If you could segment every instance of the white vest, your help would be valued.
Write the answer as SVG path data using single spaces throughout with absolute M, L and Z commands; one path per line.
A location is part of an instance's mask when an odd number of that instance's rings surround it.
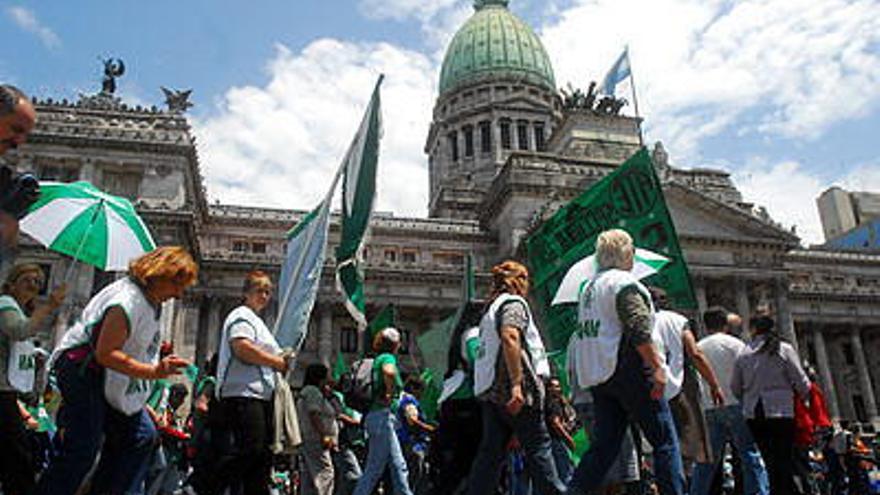
M 36 357 L 38 349 L 30 338 L 19 341 L 11 341 L 9 350 L 7 374 L 9 385 L 18 392 L 27 393 L 33 391 L 36 371 Z M 8 295 L 2 295 L 0 299 L 0 311 L 7 310 L 14 311 L 27 322 L 27 318 L 14 298 Z
M 505 302 L 514 300 L 522 302 L 526 309 L 529 321 L 527 330 L 525 334 L 525 342 L 528 354 L 531 358 L 533 368 L 538 376 L 545 378 L 550 376 L 550 368 L 542 338 L 532 316 L 527 301 L 520 296 L 508 294 L 502 294 L 495 299 L 481 319 L 480 326 L 480 349 L 475 363 L 474 378 L 474 393 L 478 396 L 488 390 L 494 382 L 495 378 L 496 363 L 501 345 L 497 317 L 498 310 Z
M 687 317 L 672 311 L 662 310 L 655 313 L 652 337 L 664 361 L 664 367 L 667 377 L 667 383 L 664 389 L 664 395 L 666 399 L 672 399 L 680 393 L 684 378 L 684 368 L 685 362 L 682 333 L 688 324 Z
M 653 313 L 649 292 L 630 272 L 617 269 L 610 269 L 602 272 L 587 285 L 579 297 L 578 319 L 579 325 L 570 338 L 567 350 L 567 363 L 573 387 L 588 388 L 605 382 L 612 376 L 616 368 L 620 341 L 623 329 L 623 325 L 619 318 L 616 303 L 617 296 L 625 287 L 634 286 L 644 295 Z
M 107 286 L 89 301 L 76 323 L 65 333 L 52 358 L 53 363 L 62 352 L 91 342 L 93 327 L 101 321 L 109 309 L 115 306 L 119 307 L 125 312 L 129 325 L 129 334 L 121 350 L 139 362 L 153 365 L 158 362 L 161 336 L 159 312 L 147 299 L 140 287 L 131 278 L 125 277 Z M 140 411 L 146 402 L 151 388 L 150 380 L 136 378 L 105 368 L 105 377 L 104 390 L 107 401 L 113 408 L 130 416 Z

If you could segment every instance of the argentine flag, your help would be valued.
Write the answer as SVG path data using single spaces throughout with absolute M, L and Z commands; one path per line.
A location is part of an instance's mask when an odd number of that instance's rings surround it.
M 621 55 L 618 58 L 606 75 L 601 85 L 604 95 L 614 95 L 617 84 L 623 81 L 627 78 L 631 76 L 630 63 L 628 55 L 628 48 L 625 48 Z

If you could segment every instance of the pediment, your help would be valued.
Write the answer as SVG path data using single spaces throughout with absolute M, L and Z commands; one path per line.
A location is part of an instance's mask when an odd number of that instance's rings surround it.
M 672 183 L 664 185 L 664 192 L 669 210 L 675 224 L 678 236 L 755 243 L 777 243 L 790 244 L 793 248 L 799 244 L 798 237 L 770 221 L 759 218 L 735 205 L 726 203 L 681 184 Z

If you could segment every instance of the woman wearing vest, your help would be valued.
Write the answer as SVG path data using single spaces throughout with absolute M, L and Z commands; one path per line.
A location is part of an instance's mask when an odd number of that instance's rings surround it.
M 196 282 L 198 267 L 183 247 L 165 246 L 148 253 L 130 263 L 128 276 L 108 285 L 89 301 L 77 322 L 66 331 L 50 360 L 50 368 L 56 377 L 63 403 L 58 415 L 58 453 L 40 480 L 36 493 L 47 495 L 73 495 L 91 468 L 101 448 L 101 459 L 92 481 L 92 493 L 132 493 L 141 489 L 157 439 L 155 427 L 144 407 L 150 391 L 150 382 L 179 372 L 189 362 L 174 355 L 159 359 L 161 305 L 164 301 L 181 297 L 185 289 Z
M 65 290 L 63 286 L 52 292 L 46 304 L 36 305 L 36 298 L 45 281 L 42 269 L 33 263 L 14 266 L 3 285 L 0 300 L 0 446 L 0 484 L 4 493 L 11 495 L 30 493 L 34 486 L 34 472 L 30 445 L 17 400 L 18 393 L 32 393 L 35 379 L 35 349 L 32 339 L 64 298 Z
M 363 475 L 355 487 L 354 495 L 370 495 L 387 468 L 390 472 L 394 495 L 413 495 L 408 483 L 408 468 L 396 432 L 397 420 L 393 412 L 403 388 L 396 356 L 401 344 L 401 335 L 397 329 L 389 327 L 378 332 L 373 339 L 372 346 L 377 356 L 373 361 L 371 373 L 371 390 L 372 398 L 369 411 L 365 417 L 364 422 L 368 438 L 368 453 Z
M 661 356 L 652 340 L 653 308 L 648 290 L 630 273 L 633 266 L 634 248 L 631 237 L 624 230 L 614 229 L 602 233 L 597 237 L 595 254 L 599 270 L 597 276 L 587 284 L 580 295 L 578 313 L 579 326 L 573 333 L 568 345 L 568 365 L 573 387 L 592 389 L 595 412 L 595 435 L 590 449 L 581 460 L 569 484 L 569 493 L 579 495 L 599 487 L 606 472 L 615 460 L 630 418 L 635 421 L 654 449 L 654 475 L 662 495 L 680 495 L 684 493 L 684 477 L 677 435 L 670 410 L 664 395 L 666 376 Z
M 200 495 L 220 493 L 227 488 L 240 483 L 245 494 L 252 495 L 268 494 L 271 466 L 270 444 L 272 439 L 272 400 L 275 388 L 275 372 L 286 373 L 289 365 L 288 357 L 284 355 L 274 336 L 259 315 L 269 303 L 272 295 L 273 285 L 267 273 L 258 270 L 247 273 L 243 286 L 243 304 L 229 313 L 223 325 L 218 361 L 217 391 L 219 413 L 225 426 L 225 434 L 231 437 L 208 473 L 193 474 L 191 481 L 193 490 Z
M 468 485 L 468 494 L 473 495 L 493 494 L 498 484 L 502 464 L 506 456 L 506 448 L 511 436 L 516 435 L 525 453 L 527 469 L 538 493 L 542 495 L 556 495 L 565 491 L 564 485 L 559 479 L 551 451 L 551 439 L 544 420 L 543 408 L 545 393 L 542 380 L 550 376 L 550 369 L 540 334 L 525 299 L 529 285 L 527 268 L 520 263 L 508 260 L 492 268 L 492 287 L 487 309 L 480 322 L 480 349 L 474 368 L 474 392 L 481 402 L 483 433 L 478 453 L 471 470 Z

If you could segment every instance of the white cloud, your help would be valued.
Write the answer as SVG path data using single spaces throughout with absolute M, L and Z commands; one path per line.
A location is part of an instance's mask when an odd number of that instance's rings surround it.
M 799 163 L 791 161 L 770 164 L 765 159 L 753 159 L 751 163 L 734 174 L 734 181 L 743 194 L 745 200 L 767 208 L 772 218 L 787 228 L 793 225 L 797 225 L 797 233 L 806 245 L 817 244 L 823 242 L 823 233 L 815 200 L 825 188 L 820 180 L 812 174 L 805 172 Z
M 814 174 L 804 170 L 801 164 L 795 161 L 771 162 L 765 158 L 752 158 L 747 165 L 733 175 L 734 181 L 742 192 L 745 200 L 766 207 L 772 218 L 787 227 L 793 225 L 797 226 L 797 232 L 804 244 L 809 245 L 825 242 L 816 200 L 821 193 L 833 185 L 837 185 L 852 191 L 880 191 L 880 164 L 865 164 L 830 180 L 824 180 Z
M 430 121 L 433 101 L 434 67 L 426 56 L 387 44 L 354 44 L 331 39 L 314 41 L 298 54 L 281 45 L 268 67 L 270 82 L 264 87 L 247 86 L 231 88 L 218 103 L 218 116 L 194 123 L 210 196 L 231 203 L 310 209 L 322 198 L 358 126 L 377 76 L 386 73 L 382 94 L 384 136 L 381 145 L 380 169 L 376 208 L 410 216 L 425 216 L 428 201 L 426 160 L 422 148 Z
M 381 20 L 389 19 L 399 22 L 413 20 L 417 21 L 424 36 L 425 46 L 439 62 L 444 52 L 446 47 L 457 30 L 473 12 L 472 2 L 457 0 L 359 0 L 358 7 L 361 13 L 370 19 Z
M 555 67 L 559 84 L 572 81 L 584 87 L 589 79 L 600 80 L 622 48 L 628 43 L 642 110 L 651 139 L 665 140 L 672 154 L 698 160 L 701 140 L 725 130 L 812 139 L 837 122 L 866 115 L 880 103 L 880 3 L 873 0 L 742 0 L 734 3 L 717 0 L 582 0 L 575 6 L 561 12 L 558 19 L 544 26 L 541 34 Z M 753 122 L 742 121 L 747 115 Z
M 41 23 L 33 11 L 21 6 L 11 6 L 6 9 L 7 14 L 21 29 L 34 35 L 41 41 L 46 48 L 55 49 L 61 47 L 61 40 L 57 34 L 50 28 Z

